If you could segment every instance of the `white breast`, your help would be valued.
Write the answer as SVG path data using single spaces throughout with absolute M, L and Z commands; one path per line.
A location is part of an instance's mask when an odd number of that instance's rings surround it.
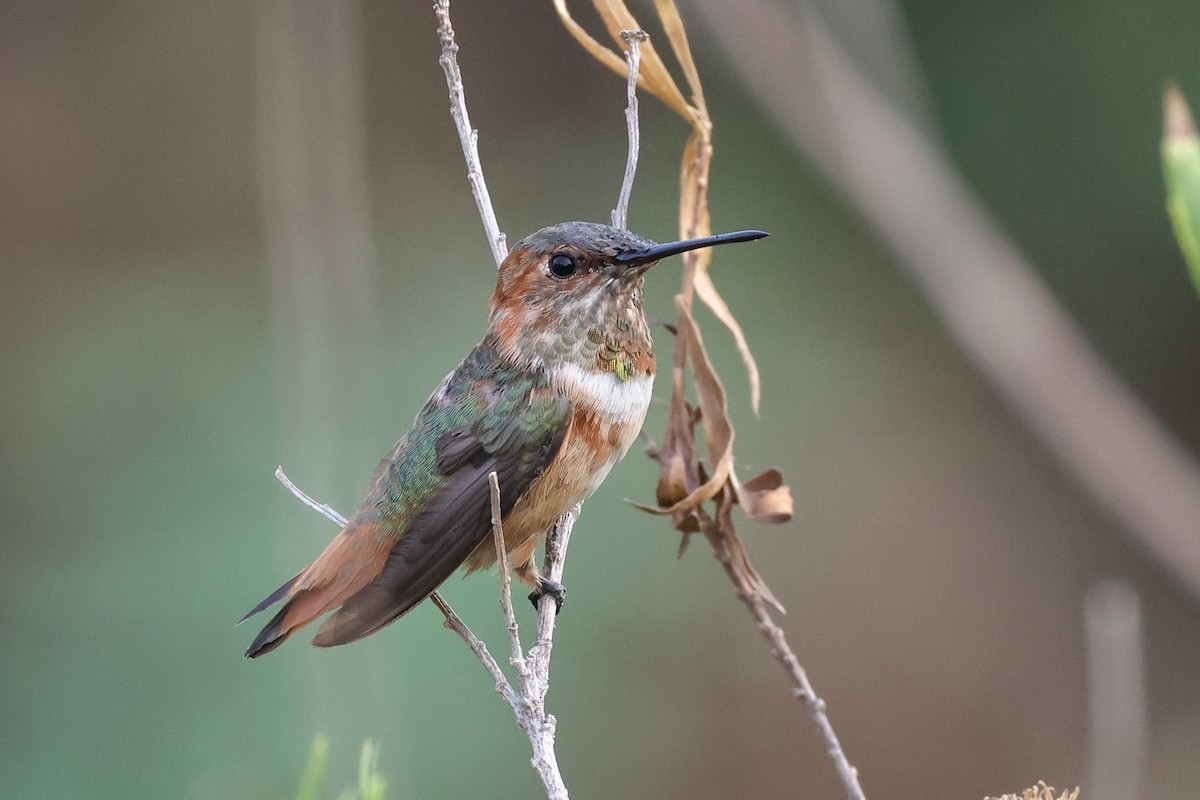
M 585 370 L 577 365 L 568 363 L 559 366 L 554 370 L 553 383 L 574 402 L 588 407 L 597 415 L 629 431 L 622 454 L 639 432 L 643 423 L 652 398 L 653 377 L 639 376 L 623 381 L 614 372 L 591 371 Z

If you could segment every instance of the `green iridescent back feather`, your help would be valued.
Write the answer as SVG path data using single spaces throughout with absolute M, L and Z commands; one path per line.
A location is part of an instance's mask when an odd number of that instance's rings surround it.
M 358 512 L 362 520 L 382 523 L 379 536 L 400 537 L 432 493 L 446 483 L 447 478 L 438 469 L 438 442 L 446 432 L 472 423 L 487 453 L 502 451 L 513 435 L 535 438 L 565 422 L 559 404 L 553 399 L 530 402 L 530 393 L 549 384 L 545 371 L 526 369 L 501 358 L 494 337 L 488 335 L 438 387 L 416 417 L 410 430 L 381 462 L 370 485 L 367 504 Z M 523 453 L 515 468 L 522 475 L 535 466 L 538 460 L 537 451 Z M 509 425 L 514 416 L 518 417 L 518 426 Z

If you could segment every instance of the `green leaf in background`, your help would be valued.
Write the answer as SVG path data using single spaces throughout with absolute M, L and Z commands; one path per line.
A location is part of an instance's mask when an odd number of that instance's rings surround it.
M 1164 136 L 1162 148 L 1164 174 L 1167 191 L 1167 204 L 1177 238 L 1191 271 L 1193 282 L 1200 293 L 1200 141 L 1187 104 L 1177 87 L 1169 84 L 1164 95 Z
M 358 796 L 359 800 L 384 800 L 386 787 L 386 783 L 384 778 L 377 768 L 379 749 L 373 740 L 367 739 L 363 745 L 360 759 Z
M 385 800 L 386 782 L 382 774 L 377 769 L 379 747 L 372 739 L 366 739 L 363 744 L 359 760 L 358 787 L 344 790 L 339 796 L 337 800 Z M 296 796 L 297 800 L 319 800 L 321 786 L 324 780 L 328 762 L 329 750 L 329 739 L 323 734 L 316 734 Z
M 328 737 L 323 734 L 316 734 L 304 771 L 298 791 L 296 796 L 297 800 L 318 800 L 318 795 L 324 776 L 327 764 L 329 751 L 329 744 Z

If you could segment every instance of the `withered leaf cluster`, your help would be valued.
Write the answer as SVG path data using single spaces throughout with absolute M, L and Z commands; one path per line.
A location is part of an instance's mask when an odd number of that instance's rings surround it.
M 757 415 L 760 398 L 760 374 L 743 332 L 709 275 L 712 249 L 685 252 L 683 283 L 676 300 L 678 318 L 672 366 L 672 390 L 667 427 L 661 443 L 648 451 L 660 466 L 656 506 L 638 506 L 649 512 L 670 516 L 673 526 L 684 534 L 681 554 L 693 533 L 704 533 L 742 596 L 749 601 L 765 601 L 783 610 L 749 560 L 732 520 L 732 507 L 739 504 L 750 519 L 778 524 L 792 519 L 792 497 L 780 472 L 774 468 L 746 480 L 739 479 L 734 466 L 734 428 L 728 411 L 725 390 L 709 358 L 693 314 L 693 299 L 698 296 L 732 335 L 748 372 L 752 407 Z M 644 43 L 638 84 L 679 114 L 692 129 L 684 149 L 681 170 L 680 239 L 695 238 L 712 234 L 708 203 L 713 127 L 681 17 L 673 0 L 654 0 L 659 20 L 683 74 L 691 97 L 685 97 L 651 42 Z M 628 78 L 628 65 L 618 52 L 598 42 L 572 18 L 564 0 L 553 0 L 563 24 L 588 52 L 623 78 Z M 621 47 L 621 31 L 642 28 L 621 0 L 592 0 L 612 40 Z M 695 388 L 695 401 L 688 400 L 687 376 Z M 703 453 L 697 440 L 697 429 L 703 433 Z
M 1026 789 L 1021 795 L 1011 794 L 1005 794 L 998 798 L 985 798 L 985 800 L 1077 800 L 1080 790 L 1077 786 L 1073 791 L 1064 791 L 1060 793 L 1055 789 L 1040 781 L 1036 786 Z

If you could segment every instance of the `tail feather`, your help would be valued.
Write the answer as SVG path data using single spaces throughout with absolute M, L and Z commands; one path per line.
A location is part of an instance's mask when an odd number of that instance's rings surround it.
M 283 607 L 257 635 L 246 651 L 245 657 L 252 659 L 269 652 L 282 644 L 290 635 L 293 630 L 284 626 L 291 602 Z
M 287 596 L 300 578 L 303 573 L 300 573 L 295 576 L 286 582 L 244 615 L 234 626 L 240 625 L 250 618 Z
M 243 621 L 286 597 L 287 602 L 259 633 L 246 651 L 247 658 L 254 658 L 276 648 L 295 632 L 327 612 L 342 605 L 345 600 L 370 583 L 384 566 L 390 550 L 388 537 L 378 535 L 378 524 L 374 522 L 351 521 L 331 542 L 318 559 L 267 597 L 243 617 Z

